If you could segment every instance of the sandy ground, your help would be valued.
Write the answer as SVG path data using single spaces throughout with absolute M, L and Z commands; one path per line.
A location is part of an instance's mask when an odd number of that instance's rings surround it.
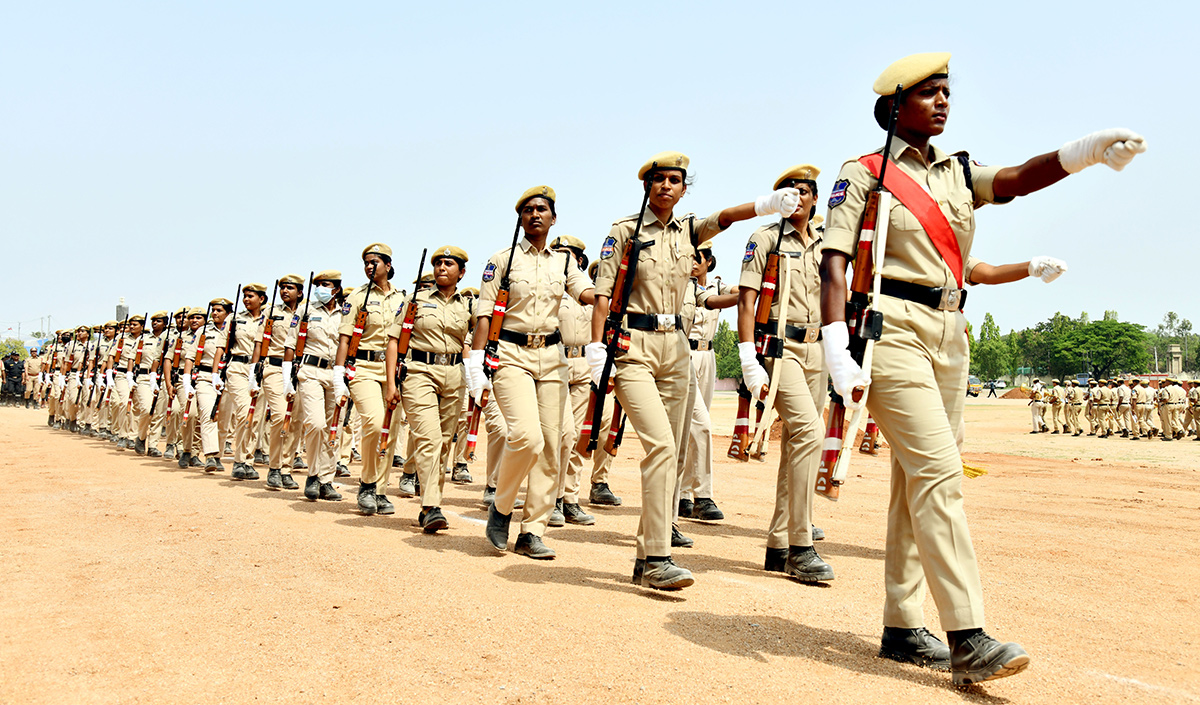
M 636 440 L 627 440 L 611 483 L 627 502 L 621 508 L 592 508 L 596 526 L 549 529 L 546 541 L 560 553 L 553 563 L 494 553 L 483 537 L 482 485 L 447 486 L 448 534 L 427 537 L 416 528 L 414 500 L 398 500 L 395 517 L 360 517 L 351 502 L 312 504 L 295 493 L 280 493 L 117 451 L 112 445 L 47 429 L 42 412 L 0 408 L 0 449 L 9 494 L 0 528 L 0 703 L 384 702 L 788 702 L 855 703 L 1200 702 L 1197 648 L 1200 644 L 1200 443 L 1030 436 L 1025 402 L 969 400 L 966 460 L 989 473 L 965 482 L 971 528 L 982 571 L 990 633 L 1025 645 L 1033 661 L 1027 673 L 958 692 L 945 675 L 878 659 L 888 458 L 856 455 L 840 503 L 817 500 L 817 521 L 829 537 L 817 547 L 838 575 L 827 587 L 807 587 L 761 570 L 766 526 L 774 493 L 775 462 L 739 464 L 723 459 L 729 439 L 718 436 L 717 499 L 727 518 L 718 523 L 683 522 L 696 548 L 676 551 L 677 561 L 697 574 L 694 587 L 675 593 L 652 592 L 629 584 L 639 503 Z M 734 396 L 724 393 L 715 404 L 715 432 L 732 429 Z M 927 601 L 928 626 L 940 632 L 932 600 Z

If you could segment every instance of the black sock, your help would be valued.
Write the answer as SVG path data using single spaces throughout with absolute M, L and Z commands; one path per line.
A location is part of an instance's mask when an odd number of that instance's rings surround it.
M 645 559 L 647 563 L 655 563 L 665 561 L 670 559 L 670 556 L 651 556 L 647 555 Z
M 962 630 L 948 631 L 947 634 L 951 644 L 962 642 L 974 635 L 983 632 L 982 628 L 971 628 Z

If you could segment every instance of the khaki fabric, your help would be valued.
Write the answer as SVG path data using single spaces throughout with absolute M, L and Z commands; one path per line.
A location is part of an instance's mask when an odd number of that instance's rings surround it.
M 461 353 L 464 341 L 471 327 L 471 298 L 457 292 L 448 298 L 436 289 L 420 291 L 414 296 L 417 306 L 410 343 L 410 349 L 436 354 Z M 398 339 L 402 333 L 403 311 L 394 320 L 388 331 L 388 337 Z
M 727 294 L 731 290 L 718 279 L 713 284 L 701 289 L 697 281 L 692 279 L 692 287 L 696 293 L 696 303 L 688 331 L 689 340 L 701 341 L 707 344 L 708 350 L 691 350 L 690 355 L 697 388 L 692 406 L 686 446 L 684 450 L 684 468 L 680 486 L 680 497 L 688 499 L 701 498 L 713 498 L 713 443 L 710 410 L 715 387 L 716 375 L 715 352 L 710 348 L 719 323 L 720 312 L 706 307 L 703 302 L 713 294 Z
M 785 548 L 789 546 L 812 546 L 813 503 L 815 483 L 825 431 L 822 415 L 824 407 L 826 384 L 823 353 L 820 343 L 804 343 L 786 340 L 783 358 L 768 360 L 768 373 L 773 377 L 780 374 L 775 402 L 775 408 L 783 424 L 774 511 L 768 529 L 767 546 L 771 548 Z
M 564 293 L 577 299 L 585 291 L 592 288 L 590 280 L 577 267 L 573 256 L 547 247 L 539 250 L 526 238 L 522 237 L 513 253 L 512 269 L 509 275 L 511 286 L 503 326 L 504 330 L 527 334 L 549 334 L 560 328 L 559 310 Z M 476 317 L 491 317 L 510 251 L 506 248 L 492 255 L 484 269 L 479 301 L 474 308 Z M 510 359 L 527 367 L 539 364 L 540 353 L 538 349 L 524 347 L 501 341 L 501 364 Z
M 455 465 L 464 464 L 469 464 L 471 460 L 468 453 L 468 435 L 470 416 L 469 395 L 464 393 L 458 420 L 455 427 L 454 436 L 453 461 Z
M 226 382 L 221 401 L 221 415 L 230 415 L 231 423 L 229 434 L 232 440 L 234 464 L 247 462 L 253 458 L 250 429 L 247 422 L 251 402 L 250 377 L 254 371 L 248 363 L 229 361 L 226 371 Z M 236 339 L 241 340 L 242 331 L 239 323 Z
M 450 448 L 465 394 L 464 368 L 460 365 L 444 366 L 411 362 L 402 390 L 401 396 L 413 448 L 405 462 L 411 460 L 421 486 L 421 506 L 426 507 L 441 507 L 445 479 L 443 453 Z
M 332 421 L 337 402 L 333 393 L 333 369 L 323 369 L 310 365 L 300 365 L 298 372 L 298 384 L 294 414 L 299 418 L 293 421 L 298 431 L 297 436 L 304 436 L 306 450 L 307 476 L 318 478 L 321 483 L 332 483 L 335 478 L 337 458 L 328 442 L 328 429 Z
M 267 420 L 268 468 L 286 471 L 294 458 L 301 434 L 298 430 L 301 425 L 297 417 L 288 422 L 287 411 L 288 400 L 286 390 L 286 384 L 281 367 L 267 364 L 264 369 L 260 392 L 256 406 L 256 414 L 270 412 Z M 285 433 L 285 422 L 288 428 Z
M 358 367 L 359 373 L 350 381 L 349 390 L 360 418 L 362 436 L 360 451 L 362 456 L 361 483 L 376 483 L 376 494 L 384 494 L 389 483 L 392 464 L 399 439 L 402 414 L 394 412 L 385 455 L 381 457 L 379 453 L 380 440 L 386 407 L 383 399 L 385 390 L 381 380 L 386 376 L 383 363 L 360 361 Z
M 500 466 L 503 458 L 507 434 L 507 427 L 494 393 L 490 393 L 488 403 L 484 406 L 483 420 L 487 436 L 486 485 L 494 489 L 497 485 Z
M 790 222 L 784 222 L 784 237 L 778 246 L 781 254 L 780 267 L 786 261 L 791 262 L 792 271 L 791 278 L 792 282 L 788 307 L 788 323 L 800 327 L 819 326 L 821 322 L 819 265 L 822 257 L 823 237 L 810 222 L 803 237 L 798 233 Z M 741 267 L 740 286 L 760 291 L 768 258 L 779 237 L 780 224 L 777 222 L 758 228 L 749 239 Z M 770 313 L 770 320 L 778 320 L 780 310 L 782 293 L 777 291 L 777 295 L 773 297 Z M 783 277 L 779 275 L 776 286 L 782 286 Z
M 268 357 L 282 358 L 286 347 L 294 347 L 295 339 L 303 309 L 304 302 L 301 298 L 293 309 L 281 302 L 276 303 L 273 309 L 268 305 L 267 316 L 273 321 L 271 341 L 268 346 Z M 258 338 L 258 343 L 261 347 L 262 333 Z M 265 324 L 266 318 L 264 318 L 264 335 L 265 333 Z
M 580 434 L 586 419 L 586 413 L 591 394 L 591 376 L 586 360 L 582 357 L 567 359 L 567 372 L 568 400 L 563 409 L 562 429 L 557 461 L 558 465 L 557 497 L 570 504 L 579 504 L 579 490 L 583 466 L 583 459 L 577 449 Z M 599 454 L 606 454 L 601 450 Z
M 567 373 L 565 361 L 559 348 L 552 347 L 539 350 L 542 359 L 535 369 L 502 361 L 494 376 L 492 393 L 504 418 L 506 429 L 505 444 L 497 474 L 495 509 L 502 514 L 511 514 L 519 491 L 528 479 L 527 495 L 521 518 L 521 532 L 542 536 L 555 505 L 558 470 L 557 466 L 561 423 L 567 396 Z
M 403 292 L 389 283 L 387 291 L 372 283 L 368 294 L 364 294 L 362 287 L 356 290 L 343 305 L 339 333 L 344 336 L 352 336 L 356 316 L 366 298 L 367 318 L 359 344 L 359 351 L 383 351 L 387 345 L 389 331 L 397 316 L 402 316 L 405 297 Z M 353 361 L 356 369 L 356 380 L 362 375 L 375 382 L 385 382 L 386 368 L 382 361 L 378 362 L 361 360 L 357 361 L 346 360 L 346 368 L 350 367 Z M 382 415 L 376 420 L 382 425 Z M 364 459 L 370 455 L 363 450 Z

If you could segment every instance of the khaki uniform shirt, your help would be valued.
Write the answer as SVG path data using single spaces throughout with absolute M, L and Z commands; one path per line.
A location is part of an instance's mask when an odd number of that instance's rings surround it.
M 94 364 L 94 369 L 98 370 L 111 361 L 111 359 L 115 354 L 116 346 L 118 343 L 116 336 L 110 339 L 101 338 L 97 343 L 91 346 L 93 354 L 90 358 L 93 362 L 100 361 L 99 364 Z
M 239 311 L 235 317 L 236 323 L 233 346 L 229 354 L 252 357 L 255 349 L 260 346 L 263 333 L 263 328 L 266 318 L 265 307 L 258 316 L 252 316 L 246 311 Z
M 369 295 L 364 295 L 362 287 L 357 288 L 343 306 L 339 335 L 353 335 L 354 321 L 366 298 L 367 319 L 358 348 L 363 351 L 381 351 L 386 349 L 389 331 L 397 316 L 403 316 L 403 306 L 407 299 L 401 290 L 393 286 L 389 292 L 385 293 L 372 282 Z
M 940 207 L 957 239 L 964 266 L 968 261 L 975 231 L 974 210 L 984 204 L 1006 202 L 1012 199 L 997 199 L 993 190 L 993 181 L 1001 167 L 986 167 L 971 163 L 972 186 L 968 187 L 964 169 L 958 158 L 931 145 L 932 163 L 927 163 L 924 155 L 896 136 L 892 144 L 892 168 L 898 167 L 927 190 Z M 882 273 L 884 277 L 931 287 L 957 287 L 955 277 L 941 257 L 929 236 L 909 209 L 893 196 Z M 850 160 L 843 165 L 831 193 L 826 224 L 824 249 L 832 249 L 854 258 L 868 194 L 876 186 L 877 180 L 858 160 Z
M 185 360 L 193 360 L 194 366 L 206 366 L 213 367 L 217 348 L 225 346 L 227 333 L 225 325 L 218 329 L 215 325 L 210 323 L 201 328 L 185 348 L 184 355 Z M 204 334 L 204 347 L 199 360 L 196 359 L 201 332 Z
M 472 327 L 473 297 L 465 296 L 456 291 L 449 299 L 436 289 L 420 291 L 415 296 L 417 307 L 409 345 L 409 349 L 436 354 L 460 354 Z M 393 321 L 388 333 L 389 337 L 397 338 L 401 336 L 404 312 Z M 508 319 L 506 315 L 505 322 L 507 328 Z
M 1060 386 L 1054 386 L 1050 391 L 1050 395 L 1053 404 L 1060 405 L 1065 399 L 1065 389 Z
M 707 308 L 707 302 L 713 295 L 723 295 L 731 293 L 731 288 L 723 283 L 719 278 L 715 278 L 713 283 L 701 288 L 697 279 L 692 279 L 692 288 L 695 294 L 695 309 L 692 316 L 684 321 L 689 339 L 711 343 L 716 333 L 720 317 L 720 310 Z
M 42 361 L 40 357 L 31 355 L 24 361 L 24 381 L 28 383 L 40 374 Z
M 327 360 L 332 364 L 335 360 L 340 339 L 340 329 L 342 321 L 342 307 L 332 300 L 325 305 L 321 305 L 314 303 L 309 312 L 305 346 L 303 352 L 304 356 L 313 356 Z M 293 350 L 297 340 L 293 339 L 290 346 Z M 296 359 L 295 364 L 299 365 L 300 361 Z
M 1129 387 L 1126 385 L 1121 385 L 1116 388 L 1117 401 L 1118 405 L 1129 405 L 1131 402 L 1131 395 Z
M 88 343 L 76 340 L 72 340 L 67 347 L 67 365 L 68 371 L 78 371 L 82 368 L 86 352 L 88 348 Z
M 561 334 L 564 347 L 570 349 L 577 348 L 581 349 L 591 342 L 591 321 L 593 313 L 593 306 L 582 304 L 568 294 L 564 293 L 561 299 L 558 315 Z M 575 355 L 581 354 L 576 350 Z
M 1187 393 L 1182 387 L 1176 384 L 1177 385 L 1171 385 L 1168 389 L 1168 397 L 1171 404 L 1181 406 L 1185 404 L 1187 399 Z
M 576 299 L 593 285 L 576 264 L 573 256 L 547 247 L 537 250 L 527 238 L 522 237 L 513 253 L 508 304 L 503 322 L 503 329 L 519 333 L 548 335 L 559 328 L 559 308 L 565 292 Z M 504 249 L 494 254 L 485 265 L 476 316 L 491 316 L 508 260 L 510 250 Z
M 662 222 L 647 205 L 638 239 L 654 242 L 641 252 L 627 310 L 631 313 L 648 314 L 681 314 L 688 285 L 695 251 L 692 244 L 693 233 L 698 244 L 709 239 L 721 230 L 717 213 L 702 219 L 672 217 L 668 222 Z M 635 214 L 616 221 L 600 249 L 595 289 L 596 295 L 611 297 L 627 242 L 632 238 L 639 217 Z
M 286 347 L 294 347 L 300 319 L 303 313 L 304 301 L 300 299 L 295 309 L 290 309 L 281 303 L 276 304 L 269 314 L 274 323 L 272 329 L 272 337 L 268 349 L 268 357 L 275 357 L 282 358 Z M 261 333 L 258 339 L 261 345 Z
M 819 327 L 821 323 L 819 266 L 824 237 L 809 223 L 805 239 L 801 237 L 790 222 L 785 222 L 783 240 L 779 244 L 780 258 L 776 292 L 771 305 L 770 320 L 778 320 L 784 279 L 783 266 L 790 266 L 790 295 L 788 303 L 788 319 L 785 323 L 800 327 Z M 758 228 L 750 237 L 743 260 L 740 281 L 741 286 L 761 291 L 768 256 L 774 248 L 779 235 L 779 222 Z

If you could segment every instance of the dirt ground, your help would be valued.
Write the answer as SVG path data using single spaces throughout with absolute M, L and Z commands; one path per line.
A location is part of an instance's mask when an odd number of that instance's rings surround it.
M 1200 701 L 1200 443 L 1031 436 L 1025 401 L 968 400 L 966 461 L 988 474 L 964 481 L 972 536 L 980 561 L 990 634 L 1024 644 L 1033 661 L 1026 673 L 958 692 L 947 676 L 877 658 L 883 591 L 882 575 L 889 457 L 856 455 L 840 503 L 817 500 L 817 523 L 829 537 L 816 545 L 838 574 L 826 587 L 808 587 L 761 569 L 778 459 L 740 464 L 724 459 L 736 398 L 727 392 L 715 402 L 716 498 L 727 518 L 719 523 L 682 522 L 696 546 L 676 553 L 676 561 L 696 573 L 696 585 L 676 593 L 653 592 L 630 584 L 639 501 L 636 439 L 627 439 L 611 479 L 625 506 L 592 509 L 596 526 L 549 529 L 546 539 L 559 558 L 547 563 L 493 551 L 483 537 L 482 482 L 464 487 L 447 484 L 448 533 L 427 537 L 415 526 L 416 503 L 396 498 L 395 517 L 360 517 L 350 491 L 343 503 L 308 503 L 297 492 L 267 492 L 262 482 L 241 483 L 115 450 L 111 444 L 47 429 L 42 412 L 0 408 L 0 450 L 9 494 L 0 528 L 0 703 L 417 702 L 534 702 L 1105 703 Z M 931 630 L 941 632 L 931 598 L 926 610 Z

